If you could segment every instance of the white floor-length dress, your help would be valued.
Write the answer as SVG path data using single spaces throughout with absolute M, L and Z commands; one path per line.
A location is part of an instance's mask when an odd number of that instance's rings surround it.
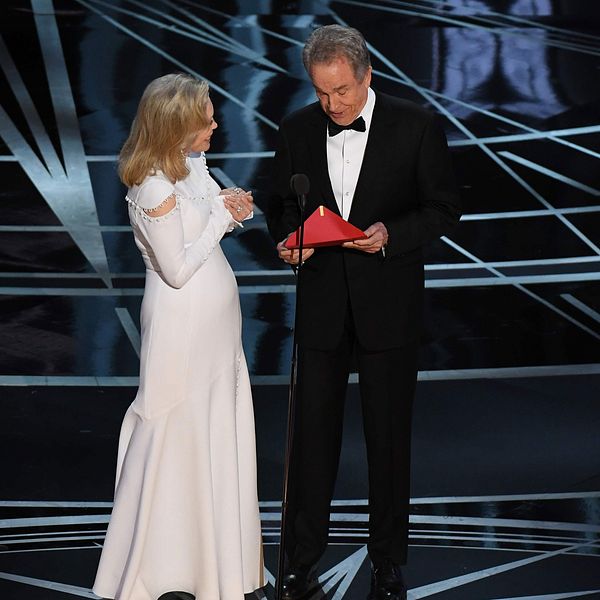
M 236 224 L 224 206 L 218 185 L 210 178 L 203 156 L 187 159 L 190 175 L 174 185 L 159 172 L 128 191 L 129 214 L 136 242 L 146 265 L 146 281 L 141 313 L 140 383 L 138 393 L 124 418 L 119 443 L 115 501 L 93 590 L 100 597 L 121 600 L 155 600 L 168 591 L 185 591 L 202 600 L 243 600 L 243 594 L 263 586 L 262 547 L 256 481 L 255 430 L 249 378 L 241 341 L 241 315 L 236 280 L 218 242 Z M 174 193 L 178 206 L 166 216 L 153 218 L 142 209 L 153 209 Z

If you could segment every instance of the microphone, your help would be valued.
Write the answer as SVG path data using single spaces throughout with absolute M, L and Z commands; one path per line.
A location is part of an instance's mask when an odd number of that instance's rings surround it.
M 304 174 L 293 174 L 290 180 L 290 186 L 293 192 L 297 195 L 307 195 L 310 189 L 310 185 L 309 178 Z
M 290 186 L 292 191 L 298 198 L 301 210 L 303 210 L 305 206 L 306 200 L 306 196 L 310 189 L 310 182 L 308 177 L 304 174 L 293 174 L 290 180 Z

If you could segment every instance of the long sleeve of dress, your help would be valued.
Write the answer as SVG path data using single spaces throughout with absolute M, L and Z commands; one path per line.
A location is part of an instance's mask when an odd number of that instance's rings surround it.
M 141 235 L 145 240 L 146 251 L 156 271 L 160 272 L 166 283 L 175 288 L 181 288 L 207 260 L 226 232 L 235 224 L 230 214 L 224 206 L 222 196 L 213 196 L 205 201 L 210 203 L 210 213 L 207 224 L 198 238 L 186 246 L 185 241 L 180 200 L 175 194 L 172 185 L 165 181 L 155 180 L 147 183 L 140 190 L 135 202 L 130 201 L 131 210 L 135 213 L 132 217 Z M 174 208 L 164 216 L 156 217 L 151 216 L 152 209 L 174 200 Z

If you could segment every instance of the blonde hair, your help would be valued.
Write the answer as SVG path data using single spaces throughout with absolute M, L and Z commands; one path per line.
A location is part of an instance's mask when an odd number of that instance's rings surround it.
M 189 173 L 182 155 L 182 150 L 191 143 L 196 132 L 208 127 L 207 109 L 209 100 L 209 90 L 207 82 L 185 74 L 168 74 L 152 81 L 146 88 L 142 96 L 129 135 L 120 152 L 118 170 L 121 181 L 128 187 L 141 184 L 144 178 L 160 170 L 173 182 L 184 179 Z

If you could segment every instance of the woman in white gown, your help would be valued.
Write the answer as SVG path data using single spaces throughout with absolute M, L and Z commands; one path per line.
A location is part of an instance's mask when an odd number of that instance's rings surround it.
M 144 92 L 131 133 L 120 154 L 120 177 L 129 188 L 127 196 L 129 215 L 136 242 L 146 266 L 146 281 L 141 313 L 140 385 L 136 397 L 124 417 L 119 443 L 115 501 L 93 590 L 100 597 L 122 600 L 156 600 L 166 592 L 181 591 L 194 595 L 197 600 L 239 600 L 264 584 L 260 524 L 257 493 L 254 421 L 248 373 L 241 342 L 241 317 L 236 279 L 219 245 L 222 236 L 252 216 L 252 196 L 238 188 L 221 191 L 207 170 L 203 152 L 208 149 L 215 124 L 207 83 L 180 74 L 164 76 L 152 82 Z

